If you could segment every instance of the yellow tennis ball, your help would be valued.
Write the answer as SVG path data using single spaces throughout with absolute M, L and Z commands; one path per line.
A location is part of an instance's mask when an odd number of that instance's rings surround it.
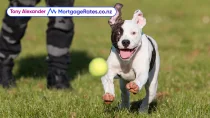
M 105 60 L 102 58 L 95 58 L 90 62 L 89 67 L 89 71 L 91 75 L 96 76 L 104 76 L 102 75 L 106 74 L 107 70 L 108 70 L 108 66 L 106 60 Z

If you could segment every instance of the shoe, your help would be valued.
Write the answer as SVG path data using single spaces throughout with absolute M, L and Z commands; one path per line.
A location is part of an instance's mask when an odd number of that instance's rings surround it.
M 66 71 L 64 70 L 52 68 L 50 68 L 49 70 L 48 68 L 47 81 L 47 88 L 50 89 L 54 89 L 52 88 L 59 89 L 72 89 L 72 88 L 69 82 L 70 80 L 68 76 Z
M 16 84 L 15 79 L 12 73 L 13 66 L 14 64 L 12 60 L 8 60 L 0 62 L 0 83 L 3 87 L 4 88 L 9 88 L 16 87 Z

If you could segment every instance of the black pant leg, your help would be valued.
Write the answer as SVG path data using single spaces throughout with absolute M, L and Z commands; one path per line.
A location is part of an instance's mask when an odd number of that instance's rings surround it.
M 20 52 L 21 50 L 21 44 L 20 42 L 25 33 L 27 26 L 28 21 L 32 18 L 30 17 L 12 17 L 8 16 L 6 11 L 5 10 L 5 15 L 2 21 L 2 25 L 0 37 L 0 60 L 12 60 L 16 58 Z M 41 1 L 39 0 L 9 0 L 9 7 L 23 7 L 34 6 Z
M 74 23 L 72 18 L 70 17 L 50 17 L 48 23 L 48 27 L 46 32 L 47 34 L 47 45 L 48 57 L 47 62 L 48 60 L 48 66 L 51 68 L 57 68 L 67 70 L 70 58 L 69 50 L 71 43 L 73 39 L 74 33 Z M 74 0 L 46 0 L 47 6 L 51 7 L 55 6 L 58 7 L 72 7 L 74 4 Z

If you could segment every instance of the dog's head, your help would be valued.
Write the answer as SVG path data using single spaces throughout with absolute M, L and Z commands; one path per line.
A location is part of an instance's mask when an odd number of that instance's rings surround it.
M 146 20 L 143 16 L 143 14 L 140 10 L 136 10 L 133 15 L 133 18 L 130 20 L 122 20 L 121 15 L 121 9 L 123 6 L 122 4 L 118 3 L 113 7 L 117 10 L 115 11 L 117 11 L 115 16 L 111 17 L 108 22 L 111 27 L 112 30 L 111 39 L 113 45 L 117 50 L 121 59 L 124 60 L 130 60 L 133 55 L 134 55 L 138 48 L 139 47 L 141 46 L 141 42 L 142 30 L 143 28 L 146 24 Z

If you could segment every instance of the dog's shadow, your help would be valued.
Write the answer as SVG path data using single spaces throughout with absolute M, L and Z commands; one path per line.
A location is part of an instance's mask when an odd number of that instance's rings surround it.
M 15 72 L 15 77 L 16 79 L 20 79 L 21 77 L 28 78 L 42 78 L 46 77 L 47 73 L 47 67 L 46 56 L 48 56 L 43 54 L 41 55 L 34 55 L 36 56 L 29 55 L 25 57 L 23 57 L 16 61 L 16 66 L 17 68 Z M 69 76 L 71 79 L 71 80 L 75 79 L 78 73 L 87 72 L 88 66 L 92 58 L 89 56 L 88 56 L 86 52 L 82 51 L 73 51 L 69 54 L 71 55 L 69 67 L 68 72 Z
M 142 101 L 143 100 L 137 100 L 139 101 L 135 101 L 131 102 L 131 106 L 130 111 L 133 112 L 138 112 L 139 110 L 139 106 L 141 105 Z M 150 114 L 156 111 L 157 109 L 157 105 L 158 105 L 156 100 L 154 100 L 154 101 L 150 103 L 148 111 L 149 115 Z
M 139 101 L 135 101 L 131 102 L 131 105 L 129 111 L 131 113 L 139 113 L 139 106 L 141 105 L 142 101 L 143 100 L 137 100 Z M 157 110 L 157 100 L 154 100 L 154 101 L 150 103 L 148 111 L 148 114 L 151 114 Z M 121 110 L 117 107 L 109 107 L 105 106 L 104 111 L 105 109 L 105 112 L 109 113 L 118 112 Z

